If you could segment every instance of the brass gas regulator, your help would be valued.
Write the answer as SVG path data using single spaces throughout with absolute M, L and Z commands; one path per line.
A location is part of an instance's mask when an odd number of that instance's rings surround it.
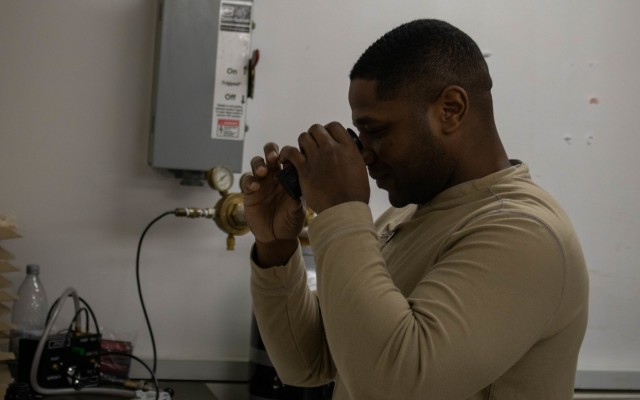
M 214 220 L 217 226 L 223 231 L 227 233 L 227 250 L 235 250 L 235 236 L 246 234 L 250 230 L 244 216 L 244 205 L 242 193 L 228 193 L 233 183 L 233 173 L 229 168 L 222 166 L 216 166 L 207 172 L 207 182 L 211 188 L 218 191 L 222 197 L 215 205 Z
M 185 211 L 188 215 L 182 216 L 195 217 L 202 217 L 213 218 L 217 226 L 227 234 L 227 250 L 235 250 L 235 236 L 243 235 L 250 231 L 244 215 L 244 203 L 242 193 L 228 193 L 233 183 L 233 173 L 229 168 L 222 166 L 217 166 L 207 171 L 207 181 L 210 187 L 219 192 L 222 197 L 216 204 L 214 209 L 188 209 Z M 315 214 L 311 209 L 307 208 L 306 212 L 305 227 L 299 237 L 302 245 L 308 245 L 308 239 L 307 228 L 315 216 Z

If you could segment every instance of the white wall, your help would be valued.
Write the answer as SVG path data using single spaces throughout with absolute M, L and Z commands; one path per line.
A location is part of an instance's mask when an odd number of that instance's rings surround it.
M 591 320 L 580 362 L 580 369 L 640 371 L 640 273 L 638 268 L 640 227 L 637 150 L 640 142 L 633 120 L 638 108 L 640 57 L 638 21 L 640 3 L 632 0 L 510 1 L 255 0 L 253 47 L 261 50 L 254 99 L 249 104 L 244 166 L 266 141 L 294 144 L 298 134 L 314 122 L 351 121 L 346 95 L 349 70 L 356 58 L 376 38 L 398 24 L 421 16 L 445 19 L 469 33 L 490 56 L 488 60 L 495 83 L 494 97 L 498 126 L 510 156 L 530 163 L 535 179 L 564 203 L 581 237 L 591 273 Z M 16 264 L 41 263 L 44 283 L 52 299 L 72 285 L 91 303 L 103 327 L 138 334 L 136 354 L 148 358 L 151 349 L 135 289 L 134 259 L 138 238 L 146 224 L 160 213 L 179 206 L 211 206 L 220 196 L 208 188 L 188 188 L 151 170 L 146 164 L 156 3 L 148 0 L 59 1 L 1 0 L 0 11 L 0 212 L 15 217 L 25 238 L 1 244 L 17 255 Z M 225 237 L 211 222 L 166 218 L 151 228 L 143 245 L 142 274 L 145 297 L 155 329 L 160 358 L 179 360 L 246 360 L 248 356 L 250 305 L 247 260 L 251 237 L 239 237 L 235 253 L 225 251 Z M 371 201 L 376 215 L 386 206 L 386 194 L 375 192 Z

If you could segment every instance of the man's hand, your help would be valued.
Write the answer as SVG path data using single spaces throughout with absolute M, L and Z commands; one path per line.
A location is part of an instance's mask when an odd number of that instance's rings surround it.
M 359 201 L 369 203 L 370 191 L 366 167 L 357 147 L 347 130 L 340 124 L 335 121 L 324 126 L 316 124 L 310 127 L 308 131 L 301 134 L 298 139 L 300 150 L 290 146 L 286 146 L 281 150 L 280 158 L 283 163 L 290 162 L 296 167 L 298 174 L 303 196 L 307 205 L 316 212 L 320 213 L 326 209 L 339 204 L 351 201 Z
M 287 194 L 277 180 L 277 175 L 281 168 L 278 145 L 269 143 L 264 146 L 264 158 L 257 156 L 251 160 L 252 175 L 244 175 L 240 182 L 240 187 L 244 197 L 244 211 L 247 222 L 256 240 L 257 259 L 255 261 L 262 267 L 285 264 L 298 246 L 298 236 L 303 228 L 306 215 L 304 206 L 300 200 L 294 199 Z

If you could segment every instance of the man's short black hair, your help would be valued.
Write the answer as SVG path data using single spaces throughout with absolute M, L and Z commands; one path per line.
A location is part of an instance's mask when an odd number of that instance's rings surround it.
M 434 101 L 443 89 L 450 85 L 457 85 L 465 89 L 471 98 L 483 99 L 491 93 L 492 82 L 484 56 L 475 41 L 459 29 L 443 21 L 432 19 L 420 19 L 402 25 L 388 32 L 375 42 L 363 53 L 354 66 L 350 74 L 350 79 L 377 80 L 377 95 L 380 100 L 401 99 L 409 99 L 428 103 Z

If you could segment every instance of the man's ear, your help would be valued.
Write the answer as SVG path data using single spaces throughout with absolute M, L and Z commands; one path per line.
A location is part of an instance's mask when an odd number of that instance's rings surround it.
M 467 113 L 469 105 L 469 99 L 465 90 L 459 86 L 452 85 L 443 89 L 437 100 L 434 108 L 436 111 L 436 119 L 443 133 L 452 133 L 458 129 Z

